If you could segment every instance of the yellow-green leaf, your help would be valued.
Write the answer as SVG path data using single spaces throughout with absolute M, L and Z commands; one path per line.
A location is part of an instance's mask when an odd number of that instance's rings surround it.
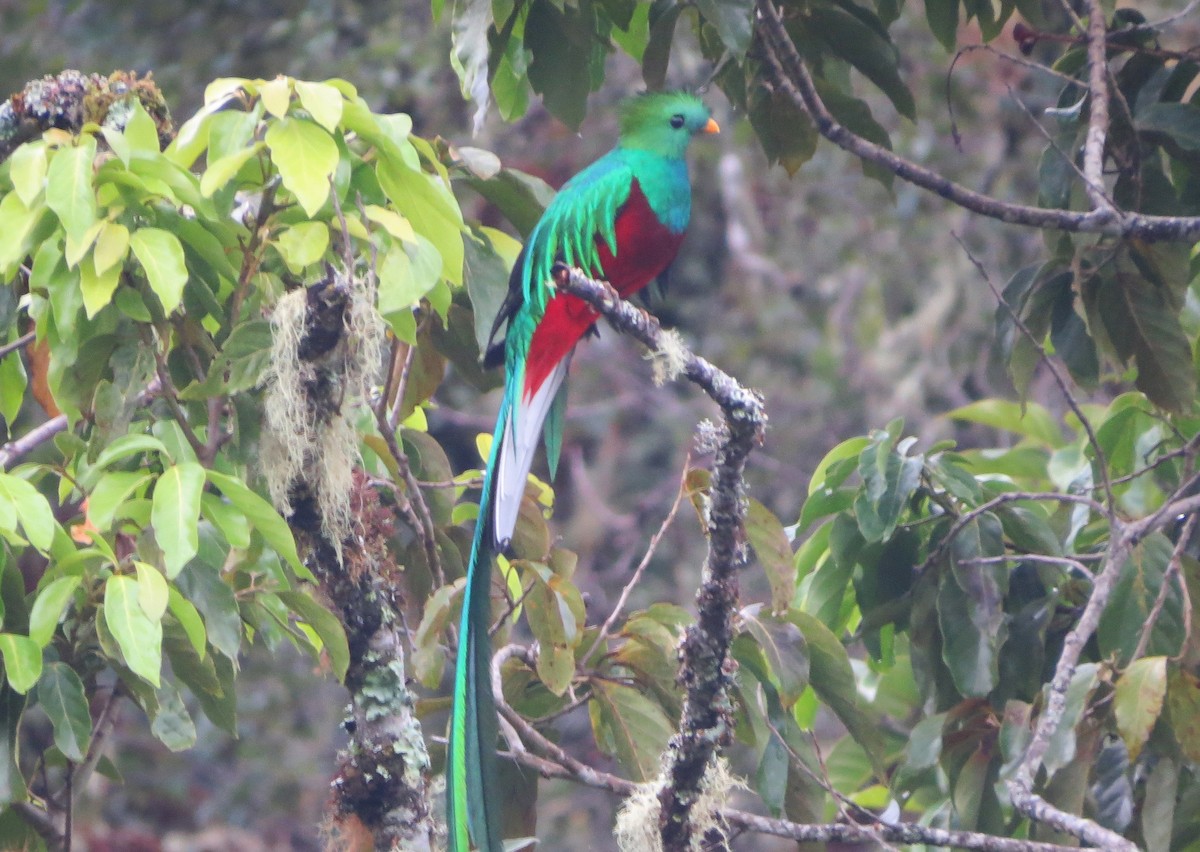
M 139 561 L 135 561 L 138 582 L 139 604 L 150 619 L 154 621 L 161 620 L 167 609 L 169 597 L 169 586 L 162 573 L 155 566 Z
M 290 270 L 296 274 L 301 274 L 306 267 L 320 261 L 329 245 L 329 231 L 324 222 L 310 222 L 299 223 L 283 231 L 273 243 Z
M 162 626 L 160 621 L 151 620 L 139 603 L 139 582 L 133 578 L 122 575 L 111 575 L 106 583 L 104 603 L 104 616 L 106 625 L 117 643 L 128 667 L 135 673 L 156 687 L 160 686 L 160 677 L 162 646 Z
M 113 296 L 119 283 L 122 267 L 116 265 L 109 267 L 102 275 L 96 272 L 94 256 L 83 259 L 79 267 L 81 292 L 86 314 L 89 319 L 93 317 L 102 309 L 112 302 Z
M 225 186 L 241 169 L 245 163 L 260 152 L 265 147 L 263 142 L 255 142 L 248 147 L 240 149 L 221 157 L 207 167 L 200 180 L 200 191 L 206 197 L 210 197 L 217 191 Z
M 117 222 L 105 221 L 102 226 L 96 239 L 93 254 L 93 262 L 96 275 L 102 275 L 124 260 L 129 250 L 130 236 L 128 229 L 123 225 Z
M 154 488 L 151 517 L 156 539 L 164 555 L 164 566 L 168 577 L 174 578 L 195 555 L 198 548 L 198 522 L 200 510 L 200 501 L 205 479 L 205 470 L 197 462 L 182 462 L 164 471 Z
M 342 93 L 332 86 L 324 83 L 315 83 L 304 81 L 295 81 L 295 89 L 302 105 L 317 123 L 331 133 L 335 131 L 341 119 L 344 106 L 344 99 Z
M 81 236 L 97 219 L 97 205 L 92 183 L 96 141 L 92 135 L 83 135 L 76 146 L 60 147 L 48 165 L 46 187 L 46 205 L 56 213 L 69 235 Z
M 46 551 L 50 548 L 57 525 L 51 509 L 45 497 L 30 483 L 16 475 L 0 473 L 0 501 L 10 503 L 28 541 L 41 551 Z
M 6 677 L 11 688 L 19 693 L 24 694 L 36 684 L 41 675 L 43 662 L 41 648 L 29 637 L 8 633 L 0 633 L 0 652 L 3 656 Z
M 283 76 L 279 76 L 259 87 L 259 95 L 267 112 L 280 118 L 284 117 L 287 113 L 291 97 L 291 80 Z
M 268 502 L 236 478 L 210 470 L 206 472 L 208 478 L 247 519 L 279 556 L 285 560 L 301 579 L 316 580 L 311 571 L 300 562 L 291 530 L 283 519 Z
M 135 256 L 144 269 L 151 288 L 162 302 L 164 311 L 169 314 L 179 306 L 188 276 L 183 248 L 178 238 L 168 231 L 155 228 L 141 228 L 130 237 L 130 246 Z
M 337 145 L 327 131 L 313 122 L 293 117 L 286 117 L 274 122 L 267 131 L 265 141 L 271 151 L 271 158 L 278 169 L 284 185 L 294 195 L 307 215 L 311 217 L 322 207 L 329 195 L 332 177 L 339 158 Z
M 1115 684 L 1114 705 L 1117 727 L 1128 749 L 1130 761 L 1135 761 L 1163 710 L 1167 687 L 1167 659 L 1163 656 L 1138 658 L 1131 663 Z
M 29 637 L 41 649 L 50 643 L 60 619 L 81 579 L 79 576 L 64 576 L 53 580 L 38 592 L 29 614 Z
M 31 206 L 44 189 L 47 172 L 48 160 L 45 142 L 39 140 L 20 145 L 9 158 L 10 169 L 9 176 L 17 195 L 27 208 Z

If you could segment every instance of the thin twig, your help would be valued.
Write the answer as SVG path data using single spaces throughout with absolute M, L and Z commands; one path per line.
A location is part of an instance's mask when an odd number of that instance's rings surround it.
M 1173 582 L 1181 573 L 1181 561 L 1196 524 L 1197 514 L 1187 515 L 1187 519 L 1176 543 L 1158 590 L 1156 598 L 1143 626 L 1130 661 L 1136 660 L 1143 656 L 1148 646 L 1151 635 L 1164 607 L 1168 594 Z M 1184 633 L 1185 641 L 1190 632 L 1190 624 Z M 1187 587 L 1185 582 L 1180 585 Z M 1186 617 L 1191 617 L 1188 612 Z
M 606 639 L 628 600 L 630 594 L 639 581 L 643 573 L 651 561 L 660 542 L 676 516 L 686 490 L 687 476 L 690 468 L 691 456 L 690 451 L 685 458 L 679 486 L 669 512 L 649 543 L 646 552 L 623 589 L 613 609 L 601 627 L 594 642 L 581 659 L 589 659 Z
M 905 158 L 854 133 L 836 120 L 825 105 L 808 70 L 787 33 L 773 0 L 757 0 L 765 64 L 771 84 L 808 114 L 820 134 L 857 157 L 880 166 L 904 180 L 978 214 L 1012 224 L 1070 232 L 1082 232 L 1166 240 L 1192 240 L 1200 234 L 1200 217 L 1155 216 L 1121 211 L 1116 217 L 1111 210 L 1095 209 L 1085 213 L 1006 203 L 949 180 L 937 172 Z
M 1100 0 L 1087 0 L 1088 16 L 1087 32 L 1088 86 L 1090 97 L 1088 125 L 1084 145 L 1083 169 L 1085 177 L 1085 189 L 1096 210 L 1115 215 L 1117 210 L 1104 189 L 1103 166 L 1105 143 L 1109 118 L 1108 108 L 1109 98 L 1106 35 L 1106 23 Z
M 0 359 L 2 359 L 11 353 L 18 350 L 32 342 L 36 339 L 36 331 L 30 331 L 11 343 L 0 346 Z
M 1100 510 L 1112 526 L 1115 522 L 1115 501 L 1106 458 L 1093 426 L 1072 392 L 1067 378 L 1063 375 L 1056 362 L 1047 356 L 1043 344 L 1033 334 L 1013 306 L 1007 302 L 980 261 L 973 254 L 958 234 L 951 233 L 986 283 L 1000 305 L 1007 311 L 1018 329 L 1041 353 L 1042 359 L 1059 389 L 1065 401 L 1084 429 L 1090 446 L 1095 456 L 1095 466 L 1100 478 L 1105 500 Z

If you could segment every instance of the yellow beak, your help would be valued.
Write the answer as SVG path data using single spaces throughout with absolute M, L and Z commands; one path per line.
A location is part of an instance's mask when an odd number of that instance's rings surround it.
M 720 132 L 719 124 L 711 117 L 702 129 L 702 132 L 708 134 L 716 134 Z

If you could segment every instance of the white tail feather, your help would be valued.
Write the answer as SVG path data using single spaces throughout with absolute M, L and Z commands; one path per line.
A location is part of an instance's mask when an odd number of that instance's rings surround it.
M 531 398 L 521 400 L 520 405 L 514 402 L 505 427 L 498 466 L 494 510 L 495 542 L 502 544 L 512 539 L 527 479 L 541 435 L 545 419 L 567 374 L 571 353 L 558 363 Z

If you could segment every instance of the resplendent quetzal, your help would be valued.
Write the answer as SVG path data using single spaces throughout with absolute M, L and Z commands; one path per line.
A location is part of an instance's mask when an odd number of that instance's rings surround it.
M 506 322 L 503 355 L 506 372 L 505 388 L 487 466 L 463 597 L 447 763 L 448 826 L 451 852 L 468 852 L 471 838 L 483 852 L 503 852 L 500 830 L 501 791 L 497 789 L 496 757 L 497 723 L 491 680 L 490 587 L 492 557 L 510 541 L 542 428 L 552 477 L 561 448 L 566 372 L 576 343 L 595 323 L 599 314 L 576 296 L 555 293 L 551 272 L 556 261 L 578 267 L 609 282 L 623 298 L 633 295 L 662 273 L 676 256 L 690 217 L 691 189 L 684 154 L 694 134 L 717 132 L 718 126 L 701 100 L 687 93 L 649 93 L 630 98 L 620 106 L 620 138 L 616 147 L 566 183 L 539 220 L 511 272 L 508 294 L 493 325 L 492 338 Z

